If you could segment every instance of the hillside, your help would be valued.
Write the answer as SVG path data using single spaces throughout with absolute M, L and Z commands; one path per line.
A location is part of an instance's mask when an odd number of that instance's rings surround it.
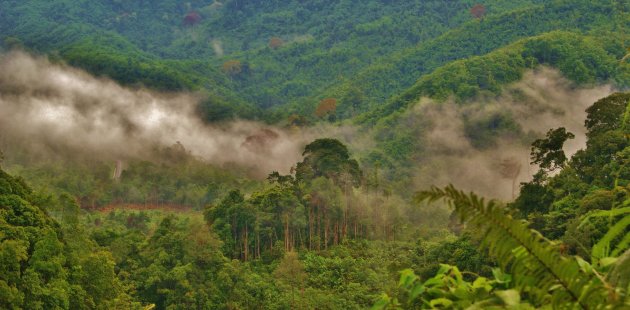
M 628 213 L 627 187 L 630 176 L 626 171 L 628 94 L 615 94 L 594 103 L 587 111 L 587 148 L 567 160 L 561 146 L 574 136 L 560 128 L 533 143 L 533 160 L 541 165 L 533 181 L 523 183 L 521 196 L 505 207 L 498 201 L 487 202 L 449 188 L 417 193 L 413 206 L 379 188 L 378 182 L 360 186 L 363 178 L 370 180 L 343 144 L 333 139 L 318 139 L 306 146 L 303 160 L 297 164 L 295 176 L 271 173 L 266 184 L 246 196 L 239 189 L 232 190 L 200 212 L 187 210 L 139 211 L 129 209 L 92 212 L 80 208 L 71 195 L 48 194 L 31 190 L 24 181 L 0 171 L 0 193 L 1 267 L 7 271 L 0 276 L 0 303 L 7 308 L 126 308 L 264 308 L 281 309 L 294 307 L 343 309 L 373 307 L 431 308 L 431 304 L 446 303 L 460 309 L 468 305 L 508 307 L 515 304 L 528 309 L 549 306 L 551 302 L 562 305 L 620 309 L 627 307 Z M 444 208 L 421 203 L 426 199 L 450 199 L 456 206 L 450 220 Z M 579 298 L 575 292 L 587 289 L 590 299 Z M 468 223 L 465 228 L 453 220 L 453 215 Z M 482 290 L 474 287 L 480 283 L 486 283 Z M 549 290 L 554 285 L 564 286 Z
M 439 1 L 420 4 L 395 3 L 384 10 L 377 2 L 362 2 L 359 6 L 327 1 L 303 7 L 298 2 L 260 3 L 245 4 L 241 7 L 231 2 L 221 5 L 201 2 L 182 5 L 168 1 L 158 3 L 159 10 L 153 10 L 145 4 L 127 4 L 111 2 L 86 2 L 78 6 L 67 1 L 49 2 L 32 1 L 15 4 L 6 1 L 2 11 L 6 13 L 0 26 L 11 44 L 20 44 L 38 51 L 47 52 L 56 51 L 66 61 L 100 75 L 106 75 L 126 84 L 142 83 L 146 85 L 163 89 L 206 89 L 233 104 L 244 99 L 258 106 L 265 107 L 306 101 L 311 107 L 327 88 L 352 75 L 380 58 L 433 38 L 473 18 L 468 11 L 470 4 L 463 2 L 446 6 Z M 487 7 L 489 13 L 498 13 L 530 4 L 530 2 L 495 2 Z M 221 72 L 223 64 L 232 59 L 240 61 L 239 73 Z M 184 20 L 187 13 L 198 12 L 200 20 L 193 25 L 186 25 Z M 278 37 L 282 43 L 276 49 L 268 47 L 271 37 Z M 221 41 L 222 55 L 215 55 L 213 42 Z M 230 22 L 239 19 L 247 20 L 236 27 Z M 253 11 L 262 13 L 250 18 Z M 250 116 L 240 108 L 241 115 Z M 296 18 L 295 14 L 307 15 Z
M 0 0 L 0 309 L 626 309 L 630 307 L 630 98 L 630 2 L 597 0 L 493 0 L 413 1 L 391 0 L 190 0 L 95 0 Z
M 340 101 L 338 117 L 346 118 L 376 108 L 402 92 L 423 76 L 452 61 L 485 54 L 523 38 L 559 30 L 590 34 L 613 31 L 628 20 L 616 12 L 625 10 L 606 1 L 555 1 L 547 4 L 528 1 L 505 1 L 484 3 L 484 16 L 476 20 L 469 10 L 473 5 L 463 0 L 447 5 L 440 1 L 416 3 L 395 2 L 384 6 L 377 1 L 362 1 L 359 6 L 337 1 L 324 1 L 304 6 L 298 2 L 189 2 L 185 5 L 165 0 L 155 4 L 156 10 L 142 3 L 104 2 L 86 2 L 78 6 L 66 1 L 45 2 L 29 1 L 14 6 L 10 1 L 4 3 L 5 17 L 0 25 L 11 44 L 20 44 L 42 52 L 55 52 L 68 62 L 100 75 L 106 75 L 126 84 L 140 83 L 162 89 L 204 89 L 212 99 L 207 101 L 209 119 L 217 119 L 233 116 L 227 109 L 249 118 L 256 114 L 255 107 L 276 107 L 278 116 L 288 117 L 286 105 L 293 111 L 310 117 L 321 98 L 332 97 Z M 620 59 L 624 46 L 610 37 L 610 42 L 602 43 L 607 52 Z M 185 22 L 192 13 L 195 21 Z

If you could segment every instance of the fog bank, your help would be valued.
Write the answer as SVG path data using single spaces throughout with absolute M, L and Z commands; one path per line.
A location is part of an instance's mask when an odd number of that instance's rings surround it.
M 61 65 L 53 64 L 44 58 L 37 58 L 18 51 L 0 56 L 0 138 L 28 143 L 33 150 L 59 152 L 80 152 L 111 159 L 130 157 L 148 158 L 156 148 L 172 146 L 179 141 L 192 155 L 217 165 L 234 164 L 265 173 L 275 170 L 287 173 L 292 165 L 301 159 L 302 148 L 311 137 L 305 134 L 293 133 L 252 121 L 235 121 L 221 124 L 209 125 L 203 122 L 195 111 L 200 98 L 192 94 L 164 94 L 142 89 L 132 89 L 121 86 L 111 80 L 96 78 L 82 71 Z
M 529 181 L 538 168 L 530 165 L 530 144 L 537 138 L 542 138 L 550 128 L 564 127 L 575 134 L 576 138 L 565 143 L 565 153 L 569 156 L 585 146 L 586 141 L 584 123 L 586 116 L 585 110 L 596 101 L 612 93 L 614 89 L 609 85 L 580 88 L 576 88 L 557 71 L 544 67 L 537 70 L 527 72 L 521 81 L 506 88 L 500 96 L 492 96 L 464 104 L 451 101 L 444 103 L 436 103 L 429 99 L 423 99 L 409 112 L 407 117 L 419 117 L 432 123 L 424 138 L 426 154 L 416 164 L 415 183 L 418 188 L 426 188 L 432 185 L 442 186 L 451 183 L 459 188 L 476 192 L 484 196 L 508 200 L 517 195 L 520 182 Z M 475 124 L 492 133 L 491 137 L 495 143 L 480 146 L 475 144 L 474 133 Z M 505 124 L 506 120 L 514 122 L 514 130 L 500 131 L 493 131 L 492 123 Z

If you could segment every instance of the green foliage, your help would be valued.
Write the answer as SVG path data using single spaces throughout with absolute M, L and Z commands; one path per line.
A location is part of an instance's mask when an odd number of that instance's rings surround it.
M 591 256 L 595 261 L 610 257 L 617 257 L 629 248 L 630 248 L 630 238 L 628 233 L 627 233 L 630 228 L 630 207 L 622 207 L 609 210 L 601 210 L 604 208 L 588 213 L 582 220 L 580 226 L 587 224 L 590 220 L 598 218 L 605 218 L 609 219 L 609 226 L 604 236 L 599 239 L 596 244 L 594 244 L 591 252 Z M 629 201 L 626 201 L 625 205 L 627 205 Z M 619 219 L 614 221 L 613 219 Z M 614 241 L 617 241 L 615 245 Z
M 448 265 L 442 264 L 436 275 L 422 282 L 418 276 L 410 269 L 403 270 L 400 277 L 399 286 L 401 293 L 399 298 L 385 295 L 375 303 L 372 309 L 432 309 L 436 308 L 459 309 L 534 309 L 528 302 L 521 302 L 521 294 L 515 289 L 506 289 L 511 281 L 511 276 L 502 273 L 497 268 L 493 271 L 495 278 L 494 280 L 479 276 L 472 282 L 466 281 L 463 273 L 457 267 Z
M 23 180 L 0 173 L 0 308 L 138 309 L 143 304 L 159 309 L 342 308 L 368 308 L 384 290 L 391 293 L 379 301 L 380 307 L 494 307 L 517 308 L 622 305 L 627 291 L 628 238 L 627 187 L 630 183 L 630 152 L 627 127 L 630 111 L 626 93 L 603 99 L 587 110 L 588 147 L 568 161 L 561 149 L 570 133 L 551 130 L 547 139 L 537 141 L 533 160 L 546 169 L 563 168 L 556 176 L 541 176 L 523 186 L 519 198 L 512 204 L 524 221 L 510 218 L 512 210 L 448 188 L 423 194 L 425 198 L 448 197 L 469 226 L 466 234 L 456 239 L 443 228 L 449 213 L 435 208 L 411 209 L 392 189 L 409 198 L 413 162 L 426 152 L 423 135 L 431 121 L 424 115 L 402 112 L 423 97 L 463 104 L 473 98 L 492 98 L 530 69 L 544 65 L 554 67 L 577 86 L 610 83 L 627 87 L 630 76 L 623 47 L 624 34 L 610 36 L 626 25 L 627 3 L 603 1 L 480 1 L 488 14 L 477 19 L 470 15 L 470 1 L 224 1 L 120 1 L 1 1 L 0 26 L 4 47 L 49 54 L 53 61 L 66 63 L 132 87 L 147 87 L 161 91 L 193 91 L 202 95 L 198 112 L 208 123 L 242 117 L 277 121 L 298 112 L 289 125 L 310 123 L 315 105 L 325 98 L 335 98 L 335 118 L 356 118 L 359 123 L 376 135 L 376 147 L 365 152 L 362 171 L 344 144 L 332 139 L 319 139 L 307 146 L 294 176 L 272 173 L 265 184 L 245 178 L 242 172 L 204 165 L 175 147 L 157 151 L 152 161 L 129 160 L 120 180 L 112 180 L 112 163 L 81 159 L 71 163 L 16 153 L 7 155 L 8 166 L 45 191 L 66 194 L 49 196 L 30 190 Z M 477 148 L 489 148 L 495 135 L 520 134 L 521 128 L 509 113 L 499 112 L 463 120 L 467 138 Z M 148 207 L 174 206 L 177 212 L 116 210 L 127 204 Z M 495 262 L 513 274 L 488 275 Z M 482 235 L 483 250 L 479 251 L 467 232 Z M 564 244 L 550 243 L 527 225 Z M 220 70 L 231 59 L 239 70 Z M 563 252 L 583 254 L 592 264 Z M 396 286 L 395 273 L 406 268 Z M 84 211 L 110 205 L 102 211 Z
M 555 163 L 556 158 L 565 163 L 560 171 L 554 176 L 548 176 L 543 173 L 536 174 L 533 181 L 522 184 L 520 196 L 509 206 L 519 211 L 521 216 L 529 221 L 532 227 L 537 229 L 550 239 L 562 239 L 569 252 L 579 254 L 587 258 L 591 257 L 591 248 L 601 241 L 593 258 L 597 259 L 607 256 L 612 249 L 608 248 L 608 242 L 620 242 L 618 234 L 627 231 L 620 227 L 621 232 L 613 232 L 603 240 L 606 233 L 620 218 L 619 210 L 623 211 L 627 199 L 630 176 L 628 169 L 628 139 L 625 132 L 627 123 L 626 112 L 630 104 L 629 94 L 617 93 L 601 99 L 587 109 L 587 140 L 585 149 L 577 151 L 570 160 L 566 161 L 563 154 L 556 155 L 549 150 L 555 149 L 560 152 L 563 140 L 567 137 L 567 133 L 553 130 L 546 139 L 538 140 L 534 148 L 538 147 L 536 160 L 545 166 L 560 166 Z M 557 142 L 553 143 L 551 138 L 555 132 Z M 622 249 L 618 250 L 615 255 L 621 254 Z M 601 213 L 610 216 L 596 216 Z M 541 152 L 546 148 L 548 152 Z
M 259 182 L 250 179 L 245 172 L 235 168 L 229 171 L 206 163 L 192 157 L 187 151 L 177 145 L 156 151 L 152 160 L 141 160 L 135 159 L 123 160 L 124 169 L 119 180 L 112 177 L 116 162 L 97 159 L 83 158 L 80 154 L 67 159 L 47 159 L 41 160 L 32 154 L 11 157 L 6 166 L 10 171 L 17 173 L 29 179 L 35 187 L 58 193 L 67 193 L 77 198 L 81 207 L 96 209 L 107 207 L 114 207 L 129 204 L 150 208 L 167 205 L 175 207 L 201 209 L 208 204 L 218 200 L 233 187 L 248 189 L 256 186 Z
M 516 200 L 512 204 L 513 207 L 521 212 L 525 216 L 534 212 L 543 212 L 548 211 L 549 207 L 554 200 L 553 193 L 546 187 L 538 182 L 527 183 L 522 184 L 520 193 Z
M 626 126 L 628 120 L 626 116 L 626 112 L 627 108 L 630 104 L 630 94 L 624 93 L 616 93 L 604 98 L 600 99 L 587 109 L 587 118 L 585 121 L 585 126 L 588 131 L 589 137 L 595 136 L 599 134 L 619 129 Z
M 630 292 L 630 276 L 628 273 L 630 265 L 630 251 L 626 251 L 625 253 L 618 258 L 614 267 L 607 275 L 607 279 L 610 283 L 616 287 L 623 289 L 627 292 Z
M 271 260 L 282 254 L 276 248 L 278 240 L 283 242 L 282 252 L 290 252 L 295 248 L 319 249 L 323 246 L 326 250 L 330 244 L 337 245 L 345 239 L 350 239 L 349 229 L 353 224 L 355 229 L 354 238 L 358 235 L 357 231 L 360 209 L 350 210 L 349 204 L 356 204 L 357 199 L 354 195 L 354 186 L 359 186 L 361 182 L 361 172 L 357 162 L 351 158 L 346 146 L 334 139 L 318 139 L 305 147 L 304 160 L 297 164 L 295 179 L 292 175 L 283 176 L 274 171 L 268 178 L 269 186 L 255 192 L 247 199 L 237 190 L 230 192 L 218 205 L 206 207 L 205 216 L 207 221 L 225 242 L 224 249 L 226 256 L 245 260 L 256 259 Z
M 306 146 L 303 153 L 304 159 L 301 163 L 298 163 L 296 170 L 296 178 L 299 180 L 307 180 L 322 176 L 332 179 L 338 184 L 351 184 L 355 186 L 359 186 L 361 179 L 361 173 L 357 161 L 350 158 L 347 147 L 335 139 L 317 139 Z
M 389 100 L 386 104 L 375 108 L 356 119 L 361 123 L 373 123 L 394 112 L 414 104 L 422 97 L 428 97 L 443 101 L 452 97 L 459 101 L 477 97 L 485 93 L 496 94 L 500 93 L 503 86 L 518 81 L 526 69 L 533 69 L 540 65 L 547 65 L 558 68 L 565 76 L 578 84 L 584 84 L 608 80 L 616 76 L 621 78 L 629 68 L 625 66 L 619 68 L 616 64 L 616 54 L 607 50 L 603 39 L 567 32 L 558 31 L 543 34 L 534 37 L 523 39 L 479 57 L 473 57 L 451 62 L 420 77 L 416 83 Z M 576 60 L 589 62 L 588 70 L 576 71 L 575 64 Z M 620 80 L 619 84 L 626 85 L 628 81 Z
M 624 303 L 624 297 L 620 300 L 615 296 L 616 292 L 610 289 L 600 278 L 596 277 L 592 268 L 579 258 L 562 256 L 557 247 L 537 232 L 529 229 L 521 222 L 510 217 L 502 206 L 493 201 L 486 202 L 473 194 L 467 195 L 450 186 L 444 189 L 433 188 L 432 190 L 418 193 L 416 197 L 417 201 L 447 199 L 461 219 L 475 229 L 484 237 L 482 245 L 496 258 L 503 268 L 509 268 L 513 276 L 514 287 L 527 292 L 535 305 L 551 304 L 555 307 L 568 307 L 593 308 L 602 307 L 607 304 Z
M 136 51 L 123 53 L 108 46 L 103 46 L 103 43 L 92 40 L 86 40 L 64 48 L 60 55 L 71 65 L 78 67 L 101 76 L 105 76 L 115 80 L 124 85 L 143 85 L 151 88 L 164 90 L 175 91 L 193 88 L 193 83 L 183 74 L 170 68 L 164 63 L 150 59 Z
M 420 265 L 423 267 L 419 270 L 419 276 L 426 277 L 433 276 L 439 270 L 441 264 L 448 264 L 469 272 L 484 275 L 489 275 L 491 271 L 491 267 L 494 263 L 485 252 L 478 250 L 478 244 L 469 234 L 465 234 L 454 240 L 445 239 L 441 240 L 437 245 L 427 247 L 426 252 L 421 256 L 425 263 Z
M 559 128 L 550 130 L 546 133 L 546 138 L 537 140 L 532 143 L 531 156 L 532 164 L 538 165 L 540 168 L 549 172 L 562 168 L 567 160 L 567 158 L 563 150 L 564 143 L 568 140 L 575 138 L 575 135 L 567 131 L 563 126 Z
M 119 285 L 110 256 L 105 253 L 96 253 L 91 256 L 75 260 L 81 254 L 74 246 L 74 237 L 63 238 L 64 234 L 81 234 L 81 227 L 75 227 L 68 231 L 44 212 L 41 204 L 45 203 L 55 205 L 55 201 L 49 198 L 44 199 L 27 187 L 22 180 L 13 178 L 0 169 L 0 268 L 3 272 L 0 278 L 0 303 L 3 308 L 14 309 L 107 309 L 114 305 L 117 299 L 129 297 Z M 87 242 L 83 250 L 97 249 L 93 243 Z M 130 303 L 129 308 L 139 307 L 137 303 Z
M 467 1 L 456 1 L 448 4 L 438 1 L 383 3 L 377 0 L 352 3 L 345 1 L 320 1 L 313 3 L 290 1 L 269 3 L 233 1 L 211 3 L 207 0 L 191 1 L 184 4 L 171 0 L 158 0 L 152 9 L 141 3 L 104 2 L 94 3 L 84 1 L 78 4 L 68 0 L 50 1 L 30 1 L 16 6 L 5 2 L 0 8 L 3 13 L 0 25 L 6 38 L 6 46 L 22 45 L 36 51 L 54 54 L 72 64 L 132 85 L 142 84 L 163 89 L 204 89 L 236 109 L 239 116 L 256 118 L 261 114 L 247 102 L 256 102 L 258 107 L 274 107 L 273 114 L 262 117 L 275 120 L 297 112 L 307 116 L 321 98 L 341 98 L 338 116 L 349 117 L 378 107 L 388 100 L 392 101 L 385 110 L 376 112 L 382 116 L 390 114 L 418 96 L 409 93 L 393 100 L 419 80 L 424 95 L 432 94 L 437 98 L 453 95 L 463 99 L 485 92 L 497 93 L 502 85 L 519 79 L 524 68 L 531 68 L 532 64 L 543 63 L 558 67 L 569 78 L 581 84 L 614 79 L 624 85 L 626 71 L 613 69 L 626 51 L 612 44 L 571 38 L 571 44 L 580 48 L 567 49 L 553 40 L 538 39 L 523 45 L 522 56 L 517 48 L 477 58 L 522 39 L 558 30 L 585 34 L 606 32 L 626 22 L 624 15 L 615 13 L 628 9 L 624 4 L 612 5 L 606 1 L 560 1 L 548 2 L 533 0 L 482 2 L 487 13 L 482 20 L 470 15 L 472 4 Z M 240 61 L 244 68 L 236 77 L 228 76 L 219 69 L 229 59 Z M 280 38 L 286 43 L 276 48 L 268 47 L 269 38 Z M 187 25 L 183 19 L 193 13 L 200 17 L 194 26 Z M 443 68 L 450 62 L 469 58 L 469 62 Z M 574 36 L 565 32 L 550 37 Z

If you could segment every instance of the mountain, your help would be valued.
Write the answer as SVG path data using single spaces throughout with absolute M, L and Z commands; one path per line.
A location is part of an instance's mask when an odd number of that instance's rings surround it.
M 627 265 L 630 260 L 630 177 L 629 164 L 630 76 L 629 47 L 630 7 L 629 1 L 579 0 L 454 0 L 448 1 L 356 0 L 135 0 L 6 0 L 0 2 L 0 268 L 0 309 L 312 309 L 539 308 L 624 309 L 630 306 Z
M 471 13 L 472 4 L 467 1 L 409 3 L 402 1 L 363 1 L 358 4 L 348 1 L 322 1 L 305 4 L 298 1 L 229 1 L 225 2 L 194 1 L 183 4 L 175 1 L 139 2 L 129 3 L 113 1 L 84 2 L 78 5 L 73 1 L 6 1 L 1 9 L 4 15 L 0 26 L 9 44 L 21 44 L 34 50 L 57 55 L 66 61 L 96 74 L 109 76 L 125 84 L 140 83 L 154 88 L 177 90 L 188 89 L 208 91 L 215 102 L 217 118 L 221 118 L 222 107 L 228 106 L 244 117 L 253 117 L 256 108 L 269 108 L 286 117 L 288 109 L 309 116 L 321 99 L 332 97 L 341 101 L 350 93 L 360 94 L 360 103 L 340 102 L 339 117 L 346 118 L 369 110 L 378 109 L 411 86 L 418 80 L 452 61 L 486 54 L 524 38 L 561 30 L 583 35 L 613 32 L 628 20 L 616 12 L 623 11 L 623 3 L 612 4 L 607 1 L 501 1 L 479 2 L 485 12 L 477 19 Z M 603 44 L 611 56 L 620 58 L 624 50 L 621 40 L 610 37 Z

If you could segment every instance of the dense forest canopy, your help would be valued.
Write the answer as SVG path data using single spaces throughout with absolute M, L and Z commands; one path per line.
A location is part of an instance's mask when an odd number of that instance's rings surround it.
M 345 0 L 289 1 L 228 0 L 154 1 L 8 0 L 0 4 L 0 309 L 630 309 L 630 107 L 630 4 L 625 1 L 582 0 L 452 1 Z

